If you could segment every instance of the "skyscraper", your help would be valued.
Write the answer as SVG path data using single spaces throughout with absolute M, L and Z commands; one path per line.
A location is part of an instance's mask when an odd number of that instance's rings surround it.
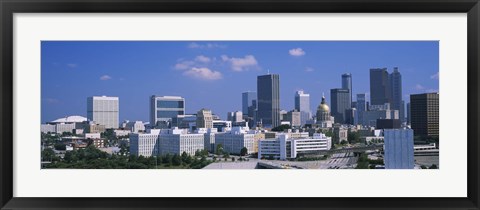
M 211 110 L 203 109 L 202 109 L 197 112 L 196 126 L 197 130 L 199 128 L 213 128 L 213 119 Z
M 305 126 L 306 121 L 311 118 L 310 101 L 310 95 L 305 93 L 302 91 L 296 91 L 295 98 L 295 109 L 299 111 L 300 113 L 300 119 L 302 127 L 304 124 Z
M 335 123 L 345 123 L 346 117 L 345 112 L 346 114 L 346 109 L 351 109 L 350 93 L 348 89 L 343 89 L 337 88 L 335 89 L 331 89 L 331 113 L 334 117 Z
M 365 94 L 357 94 L 357 101 L 356 106 L 358 119 L 357 120 L 357 124 L 361 124 L 362 125 L 364 124 L 363 117 L 365 111 L 366 113 L 366 98 Z
M 268 74 L 266 75 L 262 75 L 257 77 L 257 103 L 258 107 L 257 114 L 257 122 L 261 122 L 264 127 L 276 127 L 280 125 L 280 109 L 279 78 L 279 74 Z
M 342 74 L 342 89 L 348 89 L 350 93 L 350 99 L 351 103 L 353 101 L 352 94 L 352 75 L 349 73 L 344 73 L 346 74 Z M 350 108 L 352 108 L 351 106 Z
M 168 122 L 179 115 L 185 115 L 185 99 L 179 96 L 158 96 L 152 95 L 150 98 L 150 125 L 155 126 L 160 122 Z
M 103 125 L 107 128 L 119 128 L 119 98 L 117 97 L 97 96 L 87 97 L 87 118 L 97 123 L 98 124 Z
M 423 94 L 416 94 L 410 95 L 410 107 L 411 115 L 410 113 L 411 121 L 411 127 L 414 131 L 415 136 L 439 136 L 439 93 L 425 93 Z
M 407 124 L 410 125 L 411 123 L 411 114 L 410 103 L 407 103 Z
M 391 96 L 391 86 L 389 82 L 389 75 L 386 68 L 373 68 L 375 69 L 370 69 L 370 92 L 371 94 L 370 105 L 383 105 L 386 103 L 392 103 Z
M 403 99 L 401 105 L 399 112 L 400 122 L 402 122 L 402 123 L 406 122 L 405 109 L 405 102 Z
M 256 108 L 257 93 L 252 91 L 242 92 L 242 112 L 244 115 L 253 116 L 253 113 L 250 113 L 249 108 L 249 107 L 253 106 Z
M 390 74 L 389 78 L 391 95 L 391 109 L 395 110 L 399 110 L 400 116 L 401 121 L 403 122 L 403 112 L 401 108 L 402 104 L 402 77 L 397 67 L 394 67 L 394 71 Z

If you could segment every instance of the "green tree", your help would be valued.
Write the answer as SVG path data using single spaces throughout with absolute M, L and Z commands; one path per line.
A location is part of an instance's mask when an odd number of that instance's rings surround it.
M 172 163 L 174 166 L 178 166 L 182 164 L 182 160 L 180 156 L 178 154 L 174 154 L 172 158 Z
M 240 152 L 240 155 L 243 156 L 247 155 L 248 153 L 248 149 L 245 147 L 243 147 Z
M 285 125 L 281 125 L 271 129 L 273 131 L 281 132 L 287 130 L 291 128 L 290 125 L 284 124 Z
M 55 150 L 66 150 L 66 145 L 62 143 L 58 142 L 60 143 L 56 143 L 54 146 Z
M 223 145 L 222 144 L 218 144 L 216 147 L 216 153 L 217 155 L 221 155 L 225 152 L 223 152 L 224 150 L 223 149 Z
M 350 144 L 360 143 L 360 134 L 357 132 L 349 132 L 348 135 L 348 140 Z
M 438 169 L 438 166 L 436 164 L 432 164 L 429 168 L 430 169 Z

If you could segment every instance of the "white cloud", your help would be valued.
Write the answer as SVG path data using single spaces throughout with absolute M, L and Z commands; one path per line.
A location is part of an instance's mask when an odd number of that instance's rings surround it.
M 289 50 L 289 54 L 293 56 L 302 56 L 306 54 L 306 53 L 303 49 L 299 48 L 297 48 Z
M 311 67 L 308 67 L 304 70 L 307 72 L 312 72 L 315 70 Z
M 196 57 L 195 60 L 195 61 L 204 63 L 208 63 L 212 60 L 210 58 L 202 55 L 200 55 Z
M 435 74 L 430 76 L 431 79 L 434 79 L 438 80 L 439 78 L 439 72 L 438 72 Z
M 108 75 L 104 75 L 100 77 L 100 80 L 104 80 L 103 81 L 112 79 L 112 77 Z
M 197 68 L 195 67 L 183 73 L 186 77 L 187 76 L 197 79 L 206 80 L 215 80 L 222 79 L 222 75 L 220 72 L 211 70 L 207 68 Z
M 231 65 L 231 69 L 234 71 L 244 71 L 249 70 L 253 68 L 257 68 L 258 70 L 258 63 L 254 56 L 252 55 L 247 55 L 243 58 L 239 58 L 229 57 L 225 55 L 222 55 L 221 57 L 224 62 L 229 62 Z
M 66 66 L 70 68 L 74 68 L 78 67 L 78 64 L 70 63 L 65 65 L 68 65 Z
M 419 84 L 416 84 L 414 88 L 416 90 L 424 90 L 425 88 L 425 87 Z
M 226 45 L 222 45 L 214 43 L 199 44 L 194 42 L 188 45 L 188 48 L 196 49 L 194 48 L 201 49 L 207 49 L 220 48 L 224 48 L 228 47 Z
M 182 61 L 178 63 L 174 66 L 175 69 L 180 70 L 185 70 L 191 68 L 195 63 L 192 61 Z

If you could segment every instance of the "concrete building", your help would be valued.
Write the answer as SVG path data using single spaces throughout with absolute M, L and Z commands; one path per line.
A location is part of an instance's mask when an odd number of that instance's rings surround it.
M 368 126 L 376 126 L 377 119 L 399 119 L 399 115 L 398 110 L 391 110 L 390 108 L 390 104 L 387 103 L 383 105 L 370 105 L 369 110 L 363 113 L 363 125 Z
M 146 130 L 144 123 L 141 121 L 133 121 L 135 122 L 131 121 L 133 122 L 127 122 L 125 126 L 125 129 L 130 131 L 134 133 L 136 133 L 141 132 Z
M 179 115 L 185 115 L 185 99 L 179 96 L 160 96 L 152 95 L 150 98 L 150 127 L 161 127 L 163 128 L 168 127 L 169 122 L 171 122 L 173 118 Z
M 196 123 L 196 118 L 197 120 L 196 114 L 192 114 L 194 115 L 177 115 L 177 116 L 172 118 L 171 127 L 176 127 L 184 129 L 185 128 L 190 128 L 195 127 Z
M 384 129 L 384 160 L 386 169 L 414 169 L 414 157 L 413 134 L 413 129 Z
M 376 126 L 375 128 L 378 129 L 397 129 L 401 128 L 401 123 L 400 119 L 377 119 Z
M 56 125 L 48 124 L 41 124 L 41 132 L 44 133 L 56 133 Z
M 344 124 L 346 121 L 346 115 L 345 113 L 347 109 L 351 108 L 351 104 L 350 93 L 348 89 L 341 89 L 337 88 L 335 89 L 331 89 L 331 115 L 334 117 L 335 123 L 339 123 Z
M 216 128 L 219 132 L 223 132 L 230 131 L 232 127 L 232 123 L 231 121 L 219 120 L 213 120 L 213 128 Z
M 129 135 L 130 149 L 130 154 L 132 155 L 148 157 L 152 156 L 156 156 L 160 154 L 160 148 L 159 139 L 160 129 L 152 129 L 145 133 L 133 133 Z
M 232 154 L 240 154 L 240 152 L 243 147 L 247 148 L 247 153 L 250 154 L 255 151 L 254 145 L 255 137 L 255 133 L 248 133 L 249 130 L 248 127 L 233 127 L 230 131 L 223 133 L 219 133 L 215 135 L 215 151 L 217 146 L 221 144 L 224 151 Z
M 196 128 L 213 128 L 213 121 L 212 114 L 211 110 L 203 109 L 202 109 L 197 112 L 196 123 Z
M 353 102 L 353 98 L 352 96 L 353 92 L 352 87 L 352 75 L 349 73 L 344 73 L 346 74 L 342 74 L 342 89 L 346 89 L 349 90 L 350 97 L 350 101 L 351 103 Z M 354 106 L 350 106 L 352 107 L 347 107 L 350 108 L 354 108 Z
M 164 155 L 167 154 L 176 154 L 180 155 L 184 152 L 191 156 L 195 155 L 195 152 L 203 150 L 205 148 L 204 143 L 204 134 L 189 134 L 187 130 L 183 129 L 173 128 L 174 129 L 162 130 L 159 135 L 160 145 L 160 154 Z
M 87 97 L 87 117 L 88 119 L 97 123 L 101 125 L 104 125 L 106 129 L 114 128 L 114 129 L 119 127 L 119 98 L 117 97 L 97 96 Z
M 295 96 L 295 101 L 294 99 L 295 105 L 295 109 L 299 111 L 300 112 L 300 116 L 301 126 L 305 125 L 307 120 L 308 120 L 311 118 L 310 99 L 310 95 L 301 90 L 302 91 L 296 91 Z
M 339 144 L 343 141 L 347 141 L 348 143 L 348 128 L 341 126 L 335 126 L 333 129 L 333 134 L 334 132 L 333 139 L 333 143 L 335 144 Z
M 285 120 L 289 122 L 291 127 L 300 127 L 302 125 L 301 122 L 301 112 L 300 112 L 297 110 L 292 110 L 288 112 L 287 113 L 286 118 Z
M 410 103 L 407 103 L 407 125 L 410 125 L 411 123 L 411 110 Z
M 355 116 L 357 116 L 357 112 L 356 108 L 349 108 L 345 110 L 345 124 L 356 125 L 357 125 L 356 117 L 357 118 L 359 118 Z
M 215 136 L 218 132 L 216 128 L 199 128 L 198 130 L 197 128 L 197 133 L 205 135 L 204 136 L 204 149 L 211 153 L 214 153 L 215 149 Z
M 244 121 L 243 118 L 243 113 L 240 111 L 237 111 L 233 112 L 228 112 L 227 115 L 227 120 L 232 122 L 233 124 L 238 123 L 240 123 Z
M 439 136 L 439 93 L 425 93 L 423 94 L 416 94 L 410 95 L 410 100 L 411 122 L 411 128 L 413 129 L 416 136 Z
M 265 158 L 269 159 L 272 158 L 277 159 L 284 160 L 292 158 L 296 158 L 300 154 L 307 154 L 316 152 L 324 150 L 331 150 L 331 138 L 327 137 L 323 134 L 319 133 L 315 133 L 312 138 L 293 138 L 289 137 L 289 134 L 283 133 L 284 134 L 279 134 L 278 138 L 272 139 L 268 139 L 260 140 L 258 144 L 258 159 Z
M 268 74 L 266 75 L 262 75 L 257 77 L 257 96 L 258 98 L 257 103 L 258 107 L 257 112 L 257 124 L 261 124 L 263 127 L 270 128 L 276 127 L 280 125 L 280 93 L 279 74 Z

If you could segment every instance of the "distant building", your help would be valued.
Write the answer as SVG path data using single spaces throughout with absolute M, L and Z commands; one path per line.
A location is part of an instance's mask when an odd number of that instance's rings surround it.
M 268 74 L 266 75 L 262 75 L 257 77 L 257 108 L 257 122 L 260 122 L 263 127 L 267 127 L 271 128 L 276 127 L 280 125 L 280 113 L 279 115 L 280 107 L 280 93 L 279 74 Z
M 366 107 L 367 107 L 366 103 L 366 99 L 365 94 L 357 94 L 357 100 L 356 107 L 355 107 L 357 111 L 357 121 L 356 119 L 357 124 L 363 125 L 364 123 L 363 118 L 364 112 L 368 111 L 367 110 Z
M 255 111 L 257 107 L 257 93 L 252 91 L 242 92 L 242 113 L 250 117 L 253 117 L 254 115 L 253 111 Z
M 159 126 L 163 128 L 168 127 L 168 123 L 172 121 L 172 118 L 176 117 L 179 115 L 185 115 L 185 99 L 179 96 L 160 96 L 152 95 L 150 98 L 150 126 L 155 127 Z
M 215 149 L 215 135 L 218 133 L 216 128 L 199 128 L 198 130 L 197 128 L 197 133 L 199 133 L 204 135 L 204 149 L 211 153 L 214 153 Z
M 410 95 L 410 100 L 411 122 L 411 128 L 413 129 L 416 136 L 439 136 L 439 93 L 425 93 L 423 94 L 416 94 Z
M 149 157 L 152 156 L 158 156 L 160 153 L 160 147 L 159 138 L 160 130 L 158 129 L 152 129 L 147 133 L 133 133 L 129 135 L 130 149 L 130 155 Z
M 279 134 L 278 138 L 272 139 L 264 139 L 259 141 L 258 146 L 258 158 L 272 158 L 276 159 L 285 160 L 291 158 L 296 158 L 300 154 L 308 154 L 313 153 L 324 150 L 331 150 L 331 138 L 327 137 L 323 134 L 319 133 L 315 133 L 312 138 L 291 138 L 289 134 L 283 133 L 284 134 Z
M 243 113 L 240 111 L 236 111 L 234 112 L 228 112 L 227 115 L 227 120 L 232 122 L 233 123 L 239 123 L 244 121 L 243 118 Z
M 356 125 L 357 123 L 356 118 L 357 112 L 356 108 L 349 108 L 345 110 L 345 124 Z
M 300 127 L 302 125 L 301 122 L 301 112 L 300 112 L 297 110 L 292 110 L 288 112 L 286 116 L 286 121 L 290 122 L 290 126 L 293 127 Z
M 410 125 L 411 123 L 411 110 L 410 103 L 407 103 L 407 125 Z
M 377 119 L 399 119 L 399 115 L 398 110 L 391 110 L 390 108 L 390 104 L 387 103 L 383 105 L 370 105 L 369 109 L 370 110 L 363 113 L 363 125 L 370 126 L 376 126 Z
M 240 154 L 241 150 L 243 147 L 247 148 L 247 153 L 250 154 L 255 151 L 254 144 L 255 138 L 255 134 L 251 133 L 248 133 L 248 128 L 243 127 L 233 127 L 230 131 L 223 133 L 217 133 L 215 136 L 215 152 L 218 145 L 222 145 L 223 151 L 232 154 Z
M 133 122 L 127 122 L 125 126 L 125 129 L 130 131 L 134 133 L 139 133 L 137 132 L 145 131 L 146 129 L 144 123 L 141 121 L 133 121 L 135 122 L 131 121 Z
M 341 124 L 345 123 L 346 119 L 345 113 L 347 109 L 351 108 L 351 104 L 350 93 L 348 89 L 341 89 L 335 88 L 337 89 L 331 89 L 331 113 L 334 117 L 335 123 L 341 123 Z
M 352 93 L 353 93 L 352 86 L 352 75 L 349 73 L 344 73 L 346 74 L 342 74 L 342 89 L 345 89 L 349 90 L 350 100 L 351 104 L 353 100 Z M 352 106 L 347 108 L 354 108 L 353 104 L 350 105 Z
M 398 72 L 398 67 L 394 67 L 393 71 L 390 75 L 391 96 L 391 109 L 400 111 L 399 112 L 399 119 L 403 122 L 404 115 L 403 114 L 404 111 L 402 107 L 402 77 L 399 71 Z
M 311 118 L 310 99 L 310 95 L 305 93 L 303 92 L 305 91 L 296 91 L 295 96 L 295 101 L 294 99 L 295 105 L 295 109 L 299 111 L 300 112 L 301 122 L 301 126 L 305 125 L 307 120 L 308 120 Z
M 387 68 L 371 68 L 370 71 L 370 104 L 373 105 L 382 105 L 386 103 L 392 103 L 391 91 L 391 87 L 389 77 L 389 73 L 387 72 Z
M 119 128 L 119 98 L 117 97 L 97 96 L 87 97 L 87 118 L 101 125 L 104 125 L 106 129 L 115 128 Z
M 340 126 L 335 126 L 333 129 L 333 143 L 335 144 L 339 144 L 343 141 L 347 141 L 348 143 L 348 129 L 344 127 Z
M 413 129 L 384 129 L 384 160 L 386 169 L 414 169 L 414 157 L 413 134 Z
M 213 128 L 213 121 L 212 114 L 211 110 L 203 109 L 201 109 L 201 110 L 197 112 L 196 124 L 196 128 Z
M 321 103 L 318 107 L 317 109 L 316 118 L 318 127 L 325 128 L 331 128 L 334 122 L 334 116 L 333 118 L 330 114 L 330 109 L 326 102 L 325 98 L 323 95 Z
M 41 124 L 41 132 L 46 133 L 56 133 L 61 134 L 65 132 L 73 133 L 74 129 L 80 128 L 78 124 L 82 124 L 82 122 L 87 121 L 87 118 L 80 116 L 66 116 L 68 117 L 61 118 L 48 122 L 45 124 Z
M 204 149 L 204 134 L 190 134 L 185 130 L 176 128 L 172 128 L 160 133 L 159 137 L 160 143 L 160 154 L 164 155 L 167 154 L 176 154 L 180 155 L 184 152 L 189 155 L 194 156 L 196 151 L 200 151 Z
M 376 122 L 376 129 L 397 129 L 401 128 L 401 123 L 400 119 L 377 119 Z

